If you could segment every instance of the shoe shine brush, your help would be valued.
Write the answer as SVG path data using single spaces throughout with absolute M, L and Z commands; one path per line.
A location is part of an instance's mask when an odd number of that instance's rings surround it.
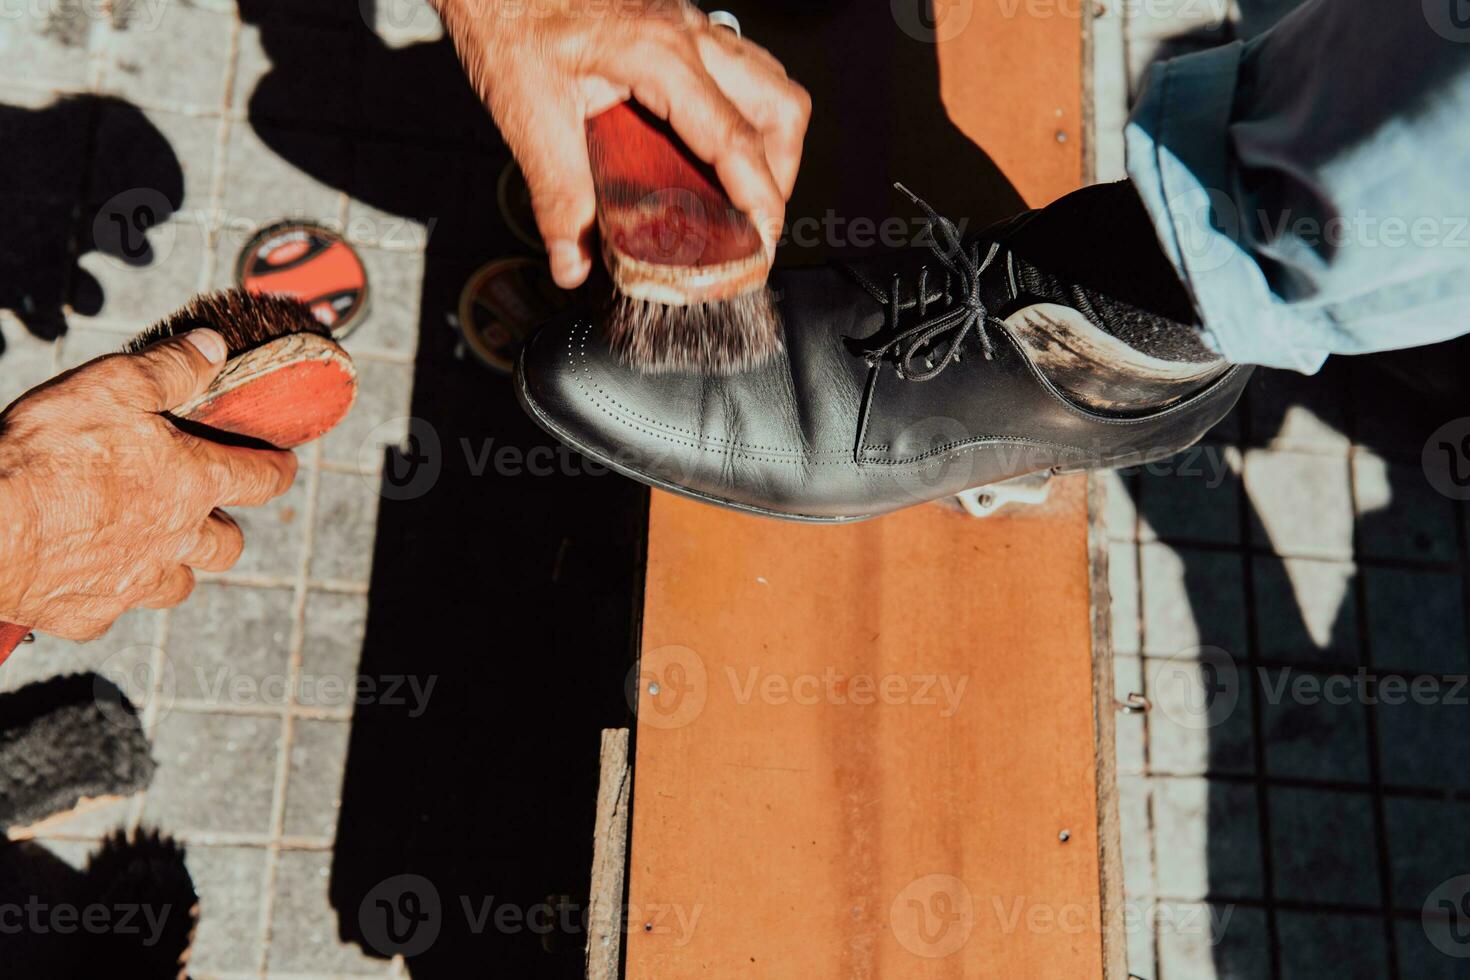
M 356 397 L 356 371 L 350 358 L 303 303 L 282 296 L 258 295 L 235 289 L 195 297 L 188 305 L 134 338 L 125 349 L 132 354 L 154 343 L 199 328 L 212 328 L 225 339 L 230 354 L 222 370 L 201 395 L 168 414 L 169 419 L 189 433 L 223 442 L 291 449 L 321 437 L 345 417 Z M 0 622 L 0 664 L 28 636 L 30 627 Z
M 710 168 L 693 156 L 663 124 L 627 101 L 591 119 L 587 131 L 603 257 L 616 291 L 607 322 L 611 346 L 628 363 L 649 374 L 680 371 L 727 374 L 754 367 L 782 349 L 781 325 L 766 279 L 771 264 L 756 226 L 730 202 Z

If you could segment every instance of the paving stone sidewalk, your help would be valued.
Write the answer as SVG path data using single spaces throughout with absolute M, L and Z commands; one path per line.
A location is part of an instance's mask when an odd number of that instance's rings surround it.
M 241 23 L 233 1 L 122 0 L 112 5 L 36 4 L 0 22 L 0 103 L 33 111 L 31 127 L 84 154 L 35 164 L 42 179 L 7 191 L 0 213 L 71 216 L 41 240 L 56 244 L 44 260 L 71 267 L 63 337 L 37 336 L 15 313 L 0 313 L 0 403 L 64 369 L 117 349 L 129 336 L 200 290 L 233 282 L 233 260 L 246 235 L 283 216 L 316 219 L 356 229 L 356 245 L 381 298 L 346 345 L 361 369 L 361 393 L 349 421 L 325 442 L 300 450 L 301 474 L 291 491 L 265 508 L 235 511 L 249 543 L 242 561 L 226 575 L 204 575 L 192 600 L 174 611 L 129 613 L 102 641 L 82 646 L 42 636 L 0 671 L 0 689 L 12 690 L 45 675 L 94 669 L 115 680 L 140 705 L 159 767 L 147 793 L 47 828 L 42 843 L 75 866 L 113 828 L 159 827 L 183 842 L 203 912 L 191 965 L 195 979 L 403 976 L 403 964 L 369 957 L 342 941 L 327 891 L 362 632 L 378 499 L 374 462 L 401 433 L 394 425 L 408 410 L 424 263 L 422 225 L 378 213 L 284 162 L 263 140 L 245 113 L 249 95 L 269 66 L 258 25 Z M 184 194 L 169 222 L 149 230 L 146 264 L 97 251 L 84 218 L 115 194 L 139 199 L 180 184 Z M 438 26 L 425 7 L 397 2 L 397 15 L 381 32 L 412 42 Z M 335 103 L 331 85 L 303 87 L 302 102 L 341 119 L 340 79 Z M 333 28 L 304 17 L 300 40 Z M 84 100 L 84 112 L 58 111 L 67 99 Z M 328 155 L 342 147 L 336 135 L 320 140 Z M 337 5 L 356 16 L 359 4 Z
M 1463 897 L 1470 858 L 1462 828 L 1470 814 L 1463 755 L 1470 747 L 1470 706 L 1459 696 L 1470 661 L 1466 640 L 1466 505 L 1436 491 L 1421 459 L 1426 440 L 1444 422 L 1367 364 L 1338 359 L 1315 378 L 1259 371 L 1237 412 L 1196 450 L 1145 471 L 1110 476 L 1111 589 L 1118 698 L 1143 695 L 1151 709 L 1117 717 L 1130 970 L 1141 979 L 1464 977 L 1470 947 L 1420 919 L 1426 906 Z M 1260 33 L 1296 6 L 1292 0 L 1163 0 L 1102 6 L 1094 50 L 1099 180 L 1124 177 L 1119 127 L 1151 61 Z M 1393 698 L 1393 680 L 1422 683 L 1426 696 Z

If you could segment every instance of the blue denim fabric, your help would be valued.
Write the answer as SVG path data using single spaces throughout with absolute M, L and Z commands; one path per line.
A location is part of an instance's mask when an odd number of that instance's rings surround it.
M 1127 127 L 1128 171 L 1155 223 L 1162 244 L 1196 302 L 1210 344 L 1230 361 L 1315 372 L 1330 353 L 1352 354 L 1429 344 L 1470 332 L 1470 5 L 1463 0 L 1310 0 L 1260 36 L 1155 65 Z

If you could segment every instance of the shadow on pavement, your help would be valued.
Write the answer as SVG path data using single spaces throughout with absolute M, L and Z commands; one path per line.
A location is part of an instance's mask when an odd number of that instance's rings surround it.
M 1152 749 L 1202 732 L 1208 750 L 1185 775 L 1209 776 L 1203 810 L 1209 903 L 1233 913 L 1212 935 L 1214 969 L 1220 977 L 1275 978 L 1331 964 L 1337 976 L 1427 976 L 1450 963 L 1430 946 L 1418 922 L 1421 907 L 1436 885 L 1470 868 L 1445 837 L 1458 800 L 1470 786 L 1458 759 L 1470 741 L 1463 701 L 1454 701 L 1470 663 L 1465 621 L 1466 560 L 1463 505 L 1437 492 L 1426 477 L 1420 451 L 1439 426 L 1470 413 L 1470 403 L 1455 389 L 1468 359 L 1463 341 L 1419 350 L 1332 360 L 1317 377 L 1260 371 L 1222 439 L 1254 453 L 1273 445 L 1317 473 L 1265 491 L 1276 495 L 1268 516 L 1233 475 L 1207 499 L 1171 470 L 1128 482 L 1143 523 L 1155 532 L 1180 568 L 1187 612 L 1202 645 L 1226 651 L 1187 685 L 1202 702 L 1185 705 L 1170 687 L 1196 671 L 1193 650 L 1169 650 L 1169 637 L 1145 637 L 1152 712 Z M 1273 555 L 1294 550 L 1282 513 L 1324 520 L 1354 508 L 1350 554 L 1335 560 Z M 1393 698 L 1394 685 L 1432 684 L 1437 696 Z M 1301 446 L 1304 418 L 1319 446 L 1340 435 L 1341 451 Z M 1181 798 L 1153 805 L 1154 818 L 1172 824 Z M 1185 782 L 1154 780 L 1155 792 L 1186 793 Z M 1149 588 L 1168 588 L 1141 568 L 1145 603 Z M 1156 772 L 1173 768 L 1168 757 L 1150 761 Z M 1224 441 L 1206 444 L 1205 453 L 1224 453 Z
M 183 200 L 184 178 L 178 159 L 167 140 L 136 106 L 117 98 L 87 95 L 62 97 L 39 109 L 0 104 L 0 211 L 0 308 L 12 311 L 33 335 L 52 341 L 65 332 L 64 305 L 90 316 L 101 311 L 106 300 L 99 282 L 76 263 L 79 257 L 94 250 L 132 265 L 147 265 L 154 259 L 144 232 L 169 218 Z
M 499 219 L 493 182 L 509 156 L 466 82 L 447 40 L 391 49 L 359 21 L 343 21 L 303 42 L 294 22 L 264 0 L 240 0 L 243 20 L 258 24 L 274 67 L 248 99 L 255 131 L 288 161 L 379 210 L 429 226 L 411 414 L 415 438 L 408 456 L 391 454 L 381 491 L 367 630 L 359 672 L 368 677 L 409 674 L 434 679 L 434 692 L 421 716 L 382 704 L 356 709 L 330 880 L 341 935 L 377 956 L 404 953 L 414 978 L 460 978 L 472 969 L 520 978 L 581 976 L 601 728 L 630 724 L 623 686 L 636 652 L 647 493 L 641 486 L 594 469 L 550 442 L 517 407 L 508 381 L 454 355 L 456 338 L 443 322 L 467 277 L 484 262 L 524 250 Z M 985 155 L 953 127 L 940 104 L 933 47 L 901 36 L 885 5 L 814 4 L 753 14 L 745 25 L 810 87 L 819 107 L 791 216 L 909 217 L 889 184 L 903 177 L 947 212 L 981 223 L 1019 208 L 1017 195 Z M 354 146 L 350 176 L 314 168 L 289 132 L 301 93 L 323 64 L 349 68 L 358 85 L 345 122 Z M 507 447 L 557 460 L 550 475 L 475 473 L 481 452 Z M 782 261 L 806 261 L 844 250 L 844 242 L 828 239 Z M 840 50 L 862 71 L 833 71 L 829 51 Z M 512 908 L 516 925 L 498 927 L 495 913 Z

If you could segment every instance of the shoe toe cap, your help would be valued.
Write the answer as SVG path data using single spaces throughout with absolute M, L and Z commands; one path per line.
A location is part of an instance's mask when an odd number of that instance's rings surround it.
M 568 315 L 544 325 L 526 346 L 517 365 L 517 393 L 526 409 L 540 425 L 578 451 L 646 482 L 704 492 L 712 488 L 699 472 L 710 447 L 703 444 L 696 422 L 688 418 L 700 403 L 699 392 L 717 382 L 689 374 L 644 374 L 625 362 L 608 347 L 602 328 L 583 315 Z
M 516 365 L 516 390 L 522 404 L 537 422 L 565 441 L 576 443 L 579 449 L 600 450 L 599 427 L 593 424 L 587 409 L 592 404 L 587 395 L 590 369 L 587 363 L 586 346 L 590 340 L 590 322 L 583 317 L 569 314 L 544 324 L 526 343 Z
M 779 357 L 760 368 L 734 375 L 712 375 L 689 372 L 643 373 L 611 352 L 596 322 L 571 314 L 543 326 L 525 347 L 517 367 L 517 391 L 524 406 L 539 424 L 578 451 L 641 481 L 713 502 L 766 513 L 827 518 L 811 510 L 812 498 L 828 468 L 814 465 L 812 449 L 793 398 L 789 366 Z

